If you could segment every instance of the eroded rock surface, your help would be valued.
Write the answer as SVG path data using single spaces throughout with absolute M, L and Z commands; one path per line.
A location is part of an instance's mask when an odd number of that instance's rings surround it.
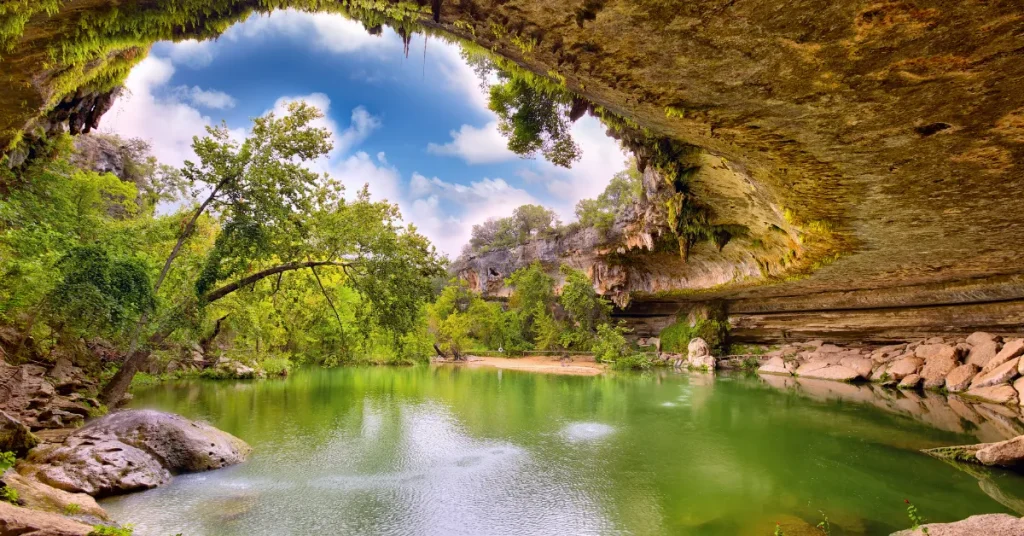
M 973 516 L 955 523 L 931 523 L 918 528 L 905 530 L 894 533 L 891 536 L 946 536 L 1021 536 L 1024 532 L 1024 518 L 1019 518 L 1006 514 L 986 514 Z
M 59 514 L 15 506 L 5 502 L 0 501 L 0 534 L 14 536 L 85 536 L 93 530 L 91 526 L 69 519 Z
M 172 474 L 216 469 L 244 461 L 251 449 L 241 440 L 206 424 L 192 421 L 176 415 L 149 410 L 130 410 L 112 414 L 91 423 L 67 437 L 63 444 L 43 446 L 33 451 L 21 472 L 51 486 L 70 492 L 80 492 L 95 496 L 104 496 L 152 488 L 166 483 Z

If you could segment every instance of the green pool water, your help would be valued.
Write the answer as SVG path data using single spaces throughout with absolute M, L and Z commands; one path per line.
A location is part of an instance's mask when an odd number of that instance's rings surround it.
M 969 473 L 916 451 L 920 448 L 976 441 L 973 437 L 945 431 L 865 404 L 816 401 L 769 387 L 756 377 L 691 375 L 667 372 L 576 377 L 448 367 L 311 369 L 298 371 L 286 380 L 238 382 L 189 381 L 163 385 L 138 393 L 131 405 L 169 411 L 203 419 L 246 440 L 255 450 L 248 463 L 218 471 L 178 476 L 166 487 L 102 502 L 118 522 L 135 523 L 137 535 L 439 535 L 541 535 L 594 534 L 771 535 L 778 521 L 789 535 L 816 534 L 809 529 L 827 514 L 834 534 L 886 534 L 909 526 L 904 499 L 911 499 L 928 521 L 951 521 L 979 513 L 1006 512 L 1024 495 L 1024 479 L 1003 472 Z

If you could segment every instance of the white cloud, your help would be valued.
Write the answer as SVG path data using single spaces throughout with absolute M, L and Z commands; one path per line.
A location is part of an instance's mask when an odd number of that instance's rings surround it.
M 480 128 L 469 125 L 464 125 L 457 131 L 451 131 L 452 141 L 443 145 L 432 143 L 428 144 L 428 152 L 439 155 L 458 156 L 469 164 L 480 164 L 493 163 L 517 159 L 518 155 L 507 149 L 507 139 L 498 131 L 497 122 L 493 121 Z
M 347 154 L 366 139 L 371 133 L 381 127 L 381 123 L 379 119 L 368 112 L 364 107 L 360 106 L 352 110 L 350 125 L 343 130 L 331 116 L 331 99 L 325 94 L 319 92 L 303 96 L 287 96 L 279 98 L 275 103 L 271 111 L 278 115 L 282 115 L 286 113 L 289 104 L 296 101 L 303 101 L 317 108 L 323 113 L 324 117 L 311 124 L 315 127 L 327 129 L 331 133 L 334 147 L 327 160 Z
M 160 98 L 155 93 L 169 82 L 175 71 L 172 61 L 151 56 L 142 61 L 130 74 L 126 82 L 127 93 L 119 98 L 111 111 L 104 116 L 101 123 L 102 128 L 128 138 L 141 138 L 150 142 L 154 154 L 160 162 L 179 167 L 188 159 L 194 156 L 191 146 L 193 136 L 205 134 L 205 128 L 212 123 L 211 119 L 173 95 Z
M 476 73 L 465 61 L 461 55 L 461 48 L 458 44 L 445 42 L 435 43 L 430 47 L 430 57 L 438 62 L 437 67 L 446 81 L 450 89 L 467 97 L 470 105 L 481 114 L 492 115 L 488 107 L 489 101 L 489 93 L 480 87 L 480 80 Z
M 473 225 L 481 223 L 488 219 L 508 216 L 519 206 L 538 202 L 530 193 L 511 185 L 501 178 L 485 178 L 467 185 L 443 181 L 437 177 L 429 178 L 415 172 L 411 178 L 407 192 L 414 199 L 403 208 L 407 220 L 411 221 L 442 251 L 453 257 L 458 255 L 463 245 L 468 243 Z
M 309 42 L 316 48 L 333 53 L 341 54 L 359 51 L 373 51 L 396 50 L 397 37 L 392 31 L 380 36 L 370 35 L 360 23 L 336 14 L 314 14 L 292 10 L 281 10 L 267 15 L 255 14 L 244 23 L 231 28 L 222 36 L 230 41 L 260 39 L 276 36 L 284 36 Z
M 175 95 L 182 100 L 186 100 L 197 106 L 212 109 L 223 110 L 232 108 L 237 104 L 235 99 L 230 95 L 221 91 L 211 90 L 205 90 L 197 86 L 190 87 L 186 86 L 180 86 L 174 90 Z
M 613 175 L 626 167 L 627 153 L 622 150 L 617 141 L 606 136 L 606 129 L 598 119 L 589 116 L 580 119 L 572 126 L 572 134 L 582 151 L 582 158 L 569 169 L 556 166 L 542 159 L 532 162 L 530 167 L 520 170 L 519 174 L 527 183 L 542 186 L 550 194 L 552 201 L 546 204 L 555 210 L 561 217 L 563 221 L 571 221 L 575 219 L 574 210 L 576 204 L 580 199 L 594 198 L 604 190 Z
M 176 64 L 184 65 L 196 69 L 202 68 L 208 66 L 214 60 L 213 47 L 213 41 L 208 41 L 187 40 L 175 43 L 170 47 L 168 55 L 171 60 Z

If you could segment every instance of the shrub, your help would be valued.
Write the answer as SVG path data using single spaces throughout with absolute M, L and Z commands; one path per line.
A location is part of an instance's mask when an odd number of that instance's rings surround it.
M 291 361 L 286 357 L 274 357 L 263 360 L 260 365 L 267 374 L 271 376 L 286 376 L 291 368 Z
M 617 370 L 649 370 L 653 365 L 653 361 L 648 355 L 636 353 L 636 354 L 623 355 L 613 362 L 612 367 Z
M 7 452 L 0 453 L 0 474 L 1 474 L 14 465 L 16 461 L 16 453 L 9 451 L 5 451 Z
M 94 525 L 92 529 L 87 536 L 133 536 L 134 532 L 133 525 L 127 524 L 121 527 L 102 525 Z
M 721 353 L 726 342 L 728 327 L 724 321 L 712 320 L 698 320 L 695 325 L 691 327 L 684 322 L 678 321 L 662 330 L 659 335 L 663 351 L 670 353 L 676 353 L 683 354 L 687 353 L 689 343 L 694 338 L 703 338 L 713 353 Z
M 17 491 L 13 487 L 7 486 L 0 489 L 0 501 L 7 502 L 13 504 L 18 504 L 19 499 L 19 495 Z

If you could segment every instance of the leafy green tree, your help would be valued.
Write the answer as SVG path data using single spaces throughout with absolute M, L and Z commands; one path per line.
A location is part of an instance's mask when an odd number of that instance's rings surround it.
M 580 224 L 586 227 L 593 227 L 605 234 L 611 229 L 618 214 L 641 196 L 643 190 L 642 183 L 642 176 L 636 169 L 635 164 L 631 162 L 626 169 L 618 173 L 613 177 L 604 191 L 596 199 L 585 199 L 578 202 L 575 209 L 576 215 Z
M 150 352 L 195 316 L 201 317 L 212 305 L 242 289 L 252 288 L 265 279 L 276 278 L 278 287 L 286 273 L 310 269 L 325 300 L 330 295 L 316 269 L 330 267 L 343 272 L 337 284 L 349 287 L 360 295 L 354 312 L 363 341 L 388 339 L 396 347 L 421 319 L 421 304 L 432 292 L 432 280 L 443 272 L 444 263 L 429 242 L 411 226 L 402 227 L 397 206 L 371 202 L 366 187 L 351 201 L 345 201 L 340 183 L 310 171 L 304 164 L 328 153 L 332 147 L 329 132 L 311 125 L 322 113 L 305 103 L 293 103 L 281 118 L 271 114 L 255 119 L 250 134 L 243 142 L 233 140 L 224 126 L 209 129 L 208 136 L 193 140 L 199 163 L 187 162 L 182 174 L 205 198 L 188 218 L 166 258 L 152 289 L 163 309 L 158 322 L 150 323 L 144 314 L 136 333 L 150 332 L 143 345 L 133 341 L 124 365 L 105 387 L 101 398 L 110 406 L 124 395 L 136 371 L 149 359 Z M 208 214 L 219 219 L 221 229 L 197 274 L 191 271 L 192 263 L 178 271 L 192 276 L 194 292 L 191 298 L 177 293 L 176 300 L 164 303 L 159 293 L 175 262 Z M 344 323 L 334 301 L 327 299 L 337 321 Z
M 626 330 L 619 326 L 614 326 L 608 323 L 603 323 L 597 327 L 596 339 L 593 346 L 593 353 L 597 362 L 605 362 L 614 363 L 629 354 L 629 346 L 625 336 Z
M 597 326 L 601 323 L 607 322 L 611 309 L 611 303 L 602 297 L 595 291 L 589 278 L 582 272 L 562 264 L 560 271 L 566 279 L 559 297 L 559 302 L 567 317 L 567 325 L 560 336 L 563 347 L 589 351 Z
M 49 295 L 50 315 L 55 318 L 60 331 L 65 335 L 88 332 L 109 334 L 118 330 L 138 318 L 153 307 L 152 283 L 146 266 L 137 259 L 112 257 L 101 245 L 76 246 L 56 264 L 62 280 Z
M 519 73 L 498 72 L 502 82 L 491 86 L 489 108 L 497 114 L 499 131 L 508 138 L 508 149 L 515 153 L 528 158 L 540 152 L 547 159 L 558 166 L 569 167 L 581 158 L 581 151 L 570 133 L 573 98 L 569 92 L 551 83 L 539 83 L 538 78 Z
M 510 307 L 518 311 L 520 319 L 523 338 L 527 340 L 533 340 L 536 335 L 536 324 L 539 318 L 550 313 L 551 307 L 555 302 L 554 285 L 554 279 L 547 274 L 539 262 L 534 262 L 530 266 L 518 269 L 506 279 L 505 283 L 514 289 L 509 301 Z

